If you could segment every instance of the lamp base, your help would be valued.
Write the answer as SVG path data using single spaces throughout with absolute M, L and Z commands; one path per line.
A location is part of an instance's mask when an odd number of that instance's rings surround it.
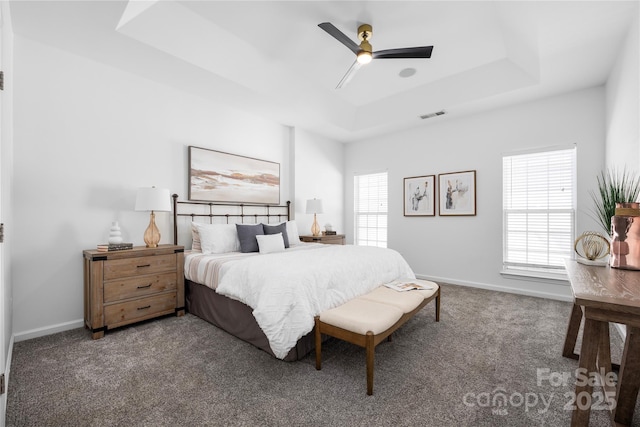
M 314 214 L 314 221 L 311 228 L 311 232 L 314 237 L 316 237 L 320 236 L 320 227 L 317 221 L 316 214 Z
M 151 248 L 157 248 L 161 237 L 159 230 L 155 223 L 155 215 L 152 210 L 150 216 L 150 221 L 149 225 L 144 234 L 144 240 L 146 247 Z

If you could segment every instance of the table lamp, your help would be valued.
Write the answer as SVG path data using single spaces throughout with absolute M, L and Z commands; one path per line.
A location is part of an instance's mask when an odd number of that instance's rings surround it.
M 322 200 L 316 198 L 307 200 L 306 205 L 306 213 L 309 214 L 313 213 L 314 217 L 314 221 L 312 225 L 311 230 L 313 236 L 320 236 L 320 227 L 317 221 L 316 213 L 323 213 Z
M 170 193 L 169 189 L 162 189 L 154 187 L 149 188 L 139 188 L 137 194 L 135 209 L 137 211 L 150 211 L 150 223 L 144 234 L 144 242 L 146 243 L 146 247 L 153 248 L 157 247 L 161 237 L 159 230 L 155 223 L 155 211 L 171 211 L 170 197 Z

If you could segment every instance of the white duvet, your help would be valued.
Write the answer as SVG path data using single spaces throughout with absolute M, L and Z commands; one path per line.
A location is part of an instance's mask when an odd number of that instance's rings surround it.
M 408 264 L 398 252 L 385 248 L 354 246 L 323 245 L 315 250 L 289 251 L 246 258 L 231 264 L 221 278 L 216 289 L 218 293 L 240 301 L 251 307 L 257 322 L 264 332 L 276 357 L 283 359 L 299 339 L 313 329 L 315 316 L 325 310 L 333 308 L 382 284 L 401 278 L 416 278 Z

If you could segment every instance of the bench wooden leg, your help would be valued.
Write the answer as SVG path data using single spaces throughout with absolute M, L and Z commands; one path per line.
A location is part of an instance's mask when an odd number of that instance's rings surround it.
M 436 322 L 439 322 L 440 318 L 440 305 L 441 295 L 441 291 L 442 290 L 438 289 L 436 298 L 435 299 L 435 310 Z
M 315 316 L 315 343 L 316 365 L 316 369 L 319 370 L 321 369 L 321 338 L 320 325 L 319 316 Z
M 366 362 L 367 384 L 367 395 L 373 395 L 373 382 L 374 360 L 374 354 L 375 348 L 374 341 L 374 337 L 373 332 L 369 331 L 366 336 Z

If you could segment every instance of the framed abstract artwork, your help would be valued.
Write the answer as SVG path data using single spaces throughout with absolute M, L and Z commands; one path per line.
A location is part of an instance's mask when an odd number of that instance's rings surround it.
M 404 195 L 403 199 L 404 203 L 404 216 L 435 216 L 435 175 L 427 175 L 425 176 L 420 176 L 404 178 Z
M 189 200 L 234 203 L 279 204 L 280 200 L 280 164 L 273 162 L 207 149 L 189 146 Z
M 439 216 L 445 216 L 468 215 L 476 215 L 476 170 L 441 174 L 438 175 L 439 198 Z

